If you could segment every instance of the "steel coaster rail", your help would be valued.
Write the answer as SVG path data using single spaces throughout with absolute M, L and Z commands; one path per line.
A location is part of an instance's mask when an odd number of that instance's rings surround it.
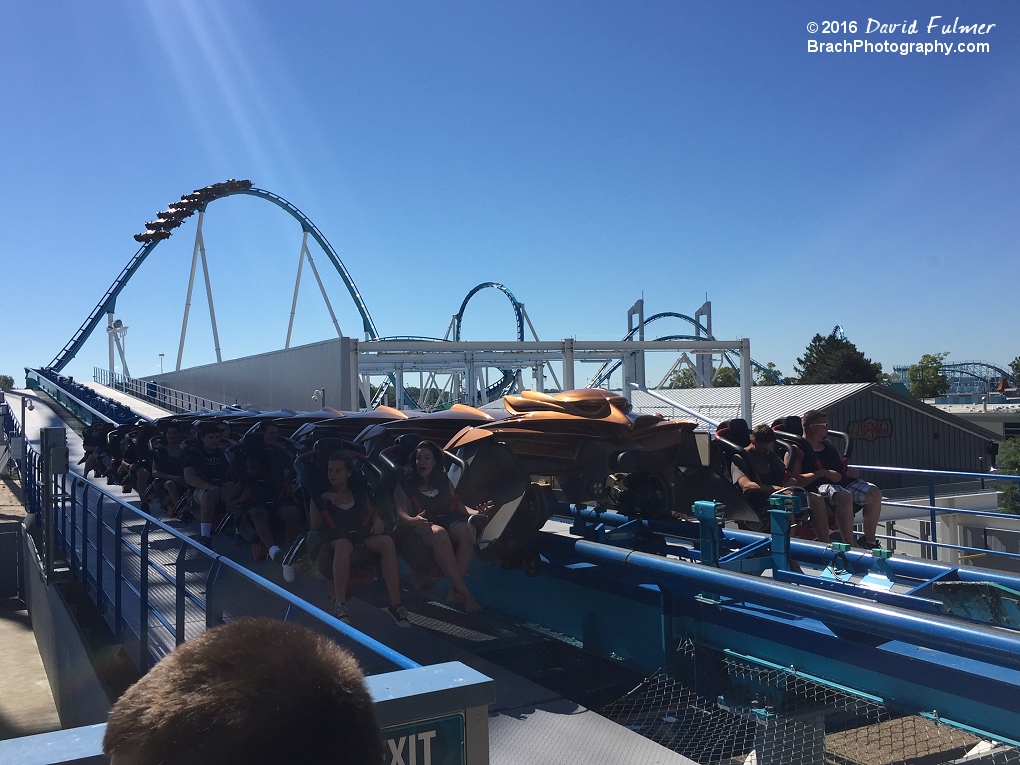
M 750 602 L 822 621 L 829 625 L 868 633 L 887 640 L 906 641 L 919 646 L 1020 671 L 1020 634 L 1012 630 L 976 624 L 866 601 L 837 593 L 817 590 L 757 577 L 751 577 L 719 568 L 669 559 L 665 557 L 583 540 L 569 540 L 576 555 L 583 560 L 615 567 L 678 588 L 704 587 L 706 591 L 740 602 Z
M 204 611 L 208 620 L 208 603 L 187 587 L 185 572 L 189 552 L 209 560 L 213 570 L 227 569 L 252 585 L 282 601 L 286 606 L 285 621 L 295 611 L 302 612 L 392 665 L 402 669 L 416 668 L 420 665 L 226 557 L 213 552 L 172 527 L 123 501 L 103 488 L 75 476 L 71 477 L 71 492 L 66 492 L 66 475 L 56 486 L 52 508 L 44 508 L 40 487 L 43 480 L 39 456 L 33 448 L 26 451 L 28 463 L 26 495 L 30 510 L 42 525 L 53 524 L 55 545 L 66 561 L 70 570 L 94 597 L 98 607 L 108 612 L 111 604 L 104 583 L 112 569 L 113 609 L 113 628 L 118 635 L 132 628 L 123 603 L 124 588 L 138 599 L 138 636 L 140 647 L 140 670 L 144 672 L 152 662 L 150 626 L 151 615 L 179 645 L 185 638 L 185 603 L 189 602 Z M 179 544 L 174 574 L 152 559 L 152 533 L 158 531 L 169 536 Z M 155 574 L 158 580 L 174 586 L 174 617 L 165 616 L 150 600 L 152 585 L 149 574 Z M 125 554 L 136 556 L 139 562 L 139 579 L 137 587 L 126 574 Z M 143 522 L 138 545 L 125 538 L 125 528 L 132 518 Z M 104 550 L 103 531 L 112 533 L 114 540 L 112 555 Z M 115 510 L 115 520 L 111 525 L 106 519 L 112 506 Z M 87 500 L 94 491 L 97 499 L 95 504 Z M 90 525 L 96 530 L 94 535 L 89 532 Z
M 271 202 L 287 212 L 299 222 L 303 230 L 311 235 L 327 255 L 344 282 L 361 316 L 365 335 L 371 339 L 377 339 L 379 334 L 361 295 L 348 271 L 331 245 L 315 224 L 294 205 L 278 195 L 263 189 L 252 187 L 219 192 L 214 199 L 241 194 L 255 196 Z M 153 240 L 143 244 L 132 257 L 81 326 L 48 366 L 59 373 L 74 357 L 100 323 L 104 313 L 115 311 L 116 299 L 143 262 L 158 244 L 159 240 Z M 215 200 L 211 199 L 196 207 L 195 212 L 204 212 L 210 202 Z
M 42 386 L 43 381 L 48 382 L 56 390 L 52 391 L 57 394 L 56 398 L 64 398 L 64 401 L 58 401 L 63 405 L 70 403 L 83 410 L 82 414 L 89 416 L 91 421 L 85 424 L 90 424 L 96 419 L 115 425 L 120 424 L 117 420 L 98 410 L 67 391 L 57 383 L 54 382 L 47 377 L 40 375 L 42 380 L 36 382 Z M 28 370 L 34 372 L 38 372 L 38 370 Z

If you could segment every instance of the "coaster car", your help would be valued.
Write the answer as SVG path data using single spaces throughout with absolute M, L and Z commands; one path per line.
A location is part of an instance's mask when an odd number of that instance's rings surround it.
M 696 422 L 666 419 L 659 415 L 631 415 L 625 398 L 604 390 L 586 389 L 550 395 L 526 391 L 503 400 L 510 417 L 459 432 L 446 446 L 464 467 L 465 489 L 458 488 L 467 503 L 473 494 L 492 496 L 497 508 L 479 540 L 479 553 L 510 531 L 506 544 L 544 526 L 555 503 L 604 507 L 634 518 L 658 519 L 689 516 L 695 500 L 710 499 L 726 504 L 726 519 L 757 518 L 738 490 L 709 466 L 708 435 L 695 432 Z M 513 497 L 500 505 L 495 496 Z
M 394 408 L 380 406 L 376 409 L 363 412 L 342 412 L 326 408 L 316 420 L 306 422 L 292 432 L 291 438 L 300 444 L 303 449 L 308 449 L 321 438 L 338 438 L 348 441 L 354 441 L 357 436 L 373 426 L 395 420 L 407 420 L 407 414 Z

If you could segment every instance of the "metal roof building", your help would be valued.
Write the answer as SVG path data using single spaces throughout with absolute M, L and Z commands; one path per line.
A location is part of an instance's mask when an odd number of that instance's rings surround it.
M 827 410 L 831 428 L 849 433 L 854 439 L 853 462 L 857 464 L 925 469 L 985 472 L 991 467 L 990 455 L 1002 437 L 998 434 L 877 383 L 852 383 L 824 385 L 753 386 L 752 391 L 752 425 L 767 423 L 789 415 L 801 415 L 811 409 Z M 658 389 L 653 393 L 715 422 L 740 416 L 739 388 Z M 634 410 L 643 413 L 659 413 L 672 418 L 690 418 L 689 414 L 646 392 L 634 391 L 632 398 Z M 870 473 L 868 479 L 884 488 L 900 488 L 924 483 L 915 478 Z

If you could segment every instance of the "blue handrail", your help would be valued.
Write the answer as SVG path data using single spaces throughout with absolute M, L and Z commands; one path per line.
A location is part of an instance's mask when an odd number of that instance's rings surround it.
M 53 523 L 55 549 L 67 562 L 71 571 L 83 584 L 105 616 L 112 616 L 114 631 L 120 636 L 124 629 L 134 631 L 123 604 L 124 588 L 139 599 L 137 631 L 140 671 L 146 671 L 154 659 L 150 647 L 150 615 L 179 644 L 184 641 L 185 601 L 203 610 L 209 620 L 209 603 L 186 586 L 186 562 L 190 554 L 207 559 L 213 571 L 226 569 L 267 594 L 282 601 L 286 608 L 285 619 L 297 610 L 391 665 L 406 670 L 420 665 L 295 595 L 231 560 L 206 548 L 174 528 L 129 504 L 101 487 L 72 475 L 68 492 L 66 475 L 54 483 L 52 508 L 43 508 L 42 477 L 39 454 L 26 446 L 25 494 L 29 509 L 43 527 Z M 152 559 L 151 534 L 156 531 L 168 535 L 179 548 L 174 573 Z M 150 572 L 160 581 L 175 586 L 173 617 L 167 616 L 150 599 Z M 124 537 L 129 524 L 143 522 L 139 545 Z M 137 583 L 128 576 L 125 555 L 133 556 L 139 560 Z M 112 569 L 113 613 L 108 615 L 110 597 L 103 584 Z M 113 535 L 114 550 L 104 552 L 104 531 Z M 4 418 L 5 427 L 16 422 L 6 406 Z M 113 523 L 106 520 L 111 511 L 116 514 Z M 94 491 L 97 502 L 90 502 L 89 497 Z
M 927 482 L 930 516 L 930 524 L 931 542 L 936 544 L 934 549 L 939 550 L 938 540 L 937 521 L 939 510 L 945 511 L 948 509 L 936 507 L 936 487 L 935 478 L 944 476 L 953 478 L 960 477 L 980 479 L 982 481 L 1020 481 L 1020 476 L 996 473 L 978 473 L 972 472 L 890 467 L 886 466 L 852 465 L 858 471 L 869 471 L 885 473 L 912 475 L 921 475 L 927 477 Z M 1009 514 L 989 514 L 978 511 L 961 511 L 965 514 L 986 515 L 993 517 Z M 998 551 L 989 550 L 985 552 L 993 553 Z M 924 507 L 915 505 L 909 507 Z M 1020 519 L 1018 514 L 1015 518 Z
M 936 477 L 940 476 L 957 477 L 965 477 L 986 480 L 1009 480 L 1020 481 L 1020 475 L 1014 475 L 998 473 L 975 472 L 906 468 L 865 465 L 850 465 L 857 470 L 902 474 L 921 475 Z

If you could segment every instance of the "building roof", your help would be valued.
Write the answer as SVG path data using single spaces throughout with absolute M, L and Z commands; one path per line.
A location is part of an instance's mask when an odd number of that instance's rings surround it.
M 829 409 L 845 400 L 870 390 L 874 393 L 980 437 L 992 440 L 1001 440 L 1001 436 L 980 426 L 877 383 L 847 383 L 843 384 L 752 386 L 752 424 L 770 423 L 777 419 L 793 414 L 800 415 L 811 409 Z M 740 390 L 736 387 L 721 388 L 655 389 L 655 393 L 676 403 L 714 423 L 740 416 Z M 632 396 L 633 410 L 643 413 L 660 413 L 670 418 L 689 419 L 691 415 L 678 408 L 672 408 L 666 403 L 643 391 L 635 390 Z
M 847 383 L 843 384 L 751 386 L 752 423 L 770 423 L 776 419 L 792 414 L 801 414 L 812 409 L 826 409 L 863 391 L 875 383 Z M 655 393 L 699 414 L 714 423 L 740 416 L 740 389 L 736 387 L 718 388 L 656 389 Z M 658 412 L 668 417 L 679 418 L 689 418 L 688 414 L 679 409 L 671 410 L 666 403 L 642 391 L 635 390 L 632 395 L 632 404 L 634 409 L 643 413 Z

